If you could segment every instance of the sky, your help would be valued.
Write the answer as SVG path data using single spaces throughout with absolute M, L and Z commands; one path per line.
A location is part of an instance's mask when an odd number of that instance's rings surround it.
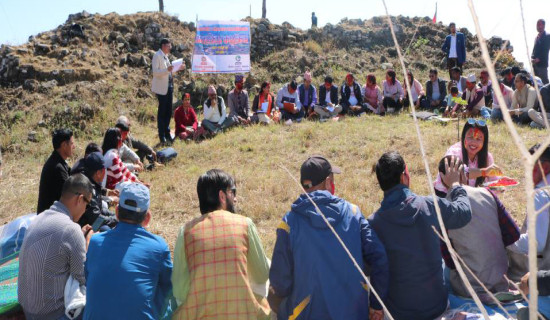
M 26 42 L 29 36 L 53 29 L 65 22 L 69 14 L 84 11 L 103 14 L 111 12 L 122 14 L 159 10 L 157 0 L 15 0 L 0 0 L 0 43 L 17 45 Z M 536 35 L 536 22 L 540 17 L 548 21 L 548 31 L 550 31 L 550 0 L 522 0 L 526 26 L 527 52 L 522 23 L 519 0 L 473 0 L 481 25 L 483 35 L 487 38 L 495 35 L 510 40 L 514 48 L 513 55 L 520 61 L 527 64 Z M 328 23 L 337 24 L 343 17 L 367 19 L 376 16 L 386 15 L 382 0 L 349 0 L 340 2 L 332 0 L 267 0 L 267 18 L 273 23 L 279 24 L 286 21 L 299 28 L 306 29 L 311 25 L 311 12 L 316 11 L 319 28 Z M 210 20 L 239 20 L 251 14 L 253 18 L 261 18 L 262 0 L 164 0 L 165 12 L 177 16 L 183 21 Z M 472 33 L 477 34 L 467 0 L 438 0 L 437 5 L 437 21 L 447 25 L 451 22 L 455 22 L 458 28 L 465 27 Z M 416 16 L 433 18 L 437 1 L 386 0 L 390 15 Z

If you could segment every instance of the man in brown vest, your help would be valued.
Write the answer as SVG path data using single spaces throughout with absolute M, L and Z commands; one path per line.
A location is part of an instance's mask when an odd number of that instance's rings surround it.
M 454 249 L 483 284 L 493 293 L 509 291 L 508 282 L 504 276 L 508 269 L 508 258 L 505 248 L 518 240 L 520 234 L 519 229 L 496 195 L 486 188 L 476 188 L 466 185 L 462 185 L 466 192 L 470 201 L 472 217 L 470 222 L 462 228 L 447 231 Z M 442 255 L 447 266 L 451 269 L 450 276 L 450 282 L 454 293 L 465 298 L 470 296 L 451 259 L 446 245 L 442 243 Z M 483 303 L 492 303 L 491 298 L 473 277 L 467 272 L 468 279 Z M 451 156 L 446 156 L 439 162 L 439 171 L 443 174 L 445 170 L 445 161 L 451 161 Z M 463 171 L 460 183 L 469 181 Z

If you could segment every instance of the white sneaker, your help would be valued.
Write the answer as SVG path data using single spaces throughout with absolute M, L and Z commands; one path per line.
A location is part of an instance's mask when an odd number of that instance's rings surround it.
M 287 119 L 289 120 L 285 121 L 285 125 L 289 126 L 293 124 L 291 123 L 293 123 L 291 119 Z

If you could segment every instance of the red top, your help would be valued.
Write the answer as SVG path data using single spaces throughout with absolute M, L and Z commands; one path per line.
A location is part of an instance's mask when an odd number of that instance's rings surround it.
M 196 114 L 193 108 L 189 107 L 185 111 L 183 106 L 179 106 L 175 111 L 174 115 L 175 125 L 175 134 L 177 135 L 182 132 L 186 132 L 186 127 L 191 126 L 196 131 L 198 127 L 198 123 Z

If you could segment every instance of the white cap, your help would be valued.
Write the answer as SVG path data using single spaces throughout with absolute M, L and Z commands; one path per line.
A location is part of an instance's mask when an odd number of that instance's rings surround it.
M 476 83 L 477 79 L 475 75 L 476 74 L 470 74 L 469 76 L 468 74 L 467 81 L 471 83 Z

